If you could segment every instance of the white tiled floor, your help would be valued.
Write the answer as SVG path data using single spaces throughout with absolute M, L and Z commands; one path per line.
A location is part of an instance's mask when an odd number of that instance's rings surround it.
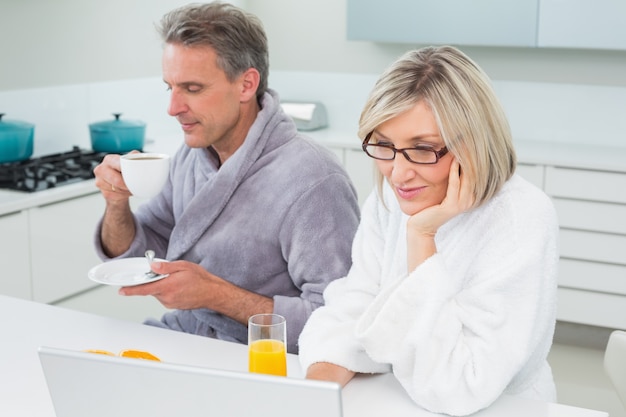
M 603 370 L 603 355 L 610 330 L 563 323 L 559 323 L 555 336 L 555 342 L 549 356 L 549 361 L 552 367 L 557 387 L 558 399 L 559 403 L 609 412 L 610 417 L 626 417 L 626 413 Z M 83 311 L 141 323 L 147 317 L 159 318 L 166 311 L 153 297 L 125 297 L 117 295 L 117 288 L 104 286 L 58 303 L 57 305 Z

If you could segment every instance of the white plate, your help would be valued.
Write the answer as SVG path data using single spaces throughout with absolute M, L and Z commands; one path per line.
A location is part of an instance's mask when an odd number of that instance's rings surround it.
M 95 282 L 108 285 L 121 286 L 132 286 L 139 285 L 160 280 L 168 276 L 168 274 L 159 275 L 153 278 L 149 278 L 144 274 L 149 271 L 149 264 L 145 257 L 139 257 L 135 258 L 128 258 L 109 261 L 96 266 L 90 269 L 88 273 L 88 278 Z M 153 261 L 168 262 L 162 259 L 154 259 Z

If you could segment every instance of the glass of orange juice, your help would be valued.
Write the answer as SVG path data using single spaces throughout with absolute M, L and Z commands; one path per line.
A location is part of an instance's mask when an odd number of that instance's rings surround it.
M 286 321 L 283 316 L 275 314 L 257 314 L 249 318 L 248 323 L 249 368 L 249 372 L 283 376 L 287 376 L 286 365 Z

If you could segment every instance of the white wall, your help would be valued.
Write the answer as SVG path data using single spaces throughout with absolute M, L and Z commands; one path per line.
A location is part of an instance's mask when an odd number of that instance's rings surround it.
M 190 1 L 183 0 L 0 0 L 0 37 L 2 44 L 0 55 L 0 91 L 24 89 L 37 87 L 161 76 L 161 43 L 154 26 L 166 12 Z M 244 0 L 233 0 L 229 2 L 243 7 Z
M 188 1 L 182 0 L 3 0 L 0 4 L 0 37 L 3 41 L 0 71 L 0 91 L 46 86 L 149 77 L 160 77 L 160 43 L 153 26 L 165 12 Z M 417 45 L 381 44 L 345 40 L 346 0 L 235 0 L 234 3 L 258 15 L 264 23 L 270 42 L 271 69 L 276 70 L 378 74 L 404 51 Z M 494 79 L 582 84 L 626 86 L 626 51 L 595 51 L 585 50 L 463 47 Z
M 35 156 L 68 150 L 73 145 L 90 148 L 87 124 L 111 118 L 111 113 L 120 112 L 128 119 L 139 119 L 147 122 L 147 139 L 176 144 L 180 141 L 180 127 L 166 112 L 168 94 L 162 82 L 160 65 L 161 47 L 154 25 L 165 12 L 186 2 L 182 0 L 16 0 L 0 0 L 0 37 L 4 40 L 0 60 L 0 113 L 7 113 L 7 119 L 25 120 L 35 124 Z M 491 76 L 511 122 L 514 138 L 614 146 L 626 146 L 626 64 L 626 51 L 555 50 L 522 48 L 476 48 L 464 48 Z M 327 105 L 331 130 L 354 135 L 362 105 L 380 72 L 412 45 L 380 44 L 345 40 L 346 0 L 234 0 L 236 4 L 258 15 L 264 23 L 270 43 L 270 86 L 278 90 L 283 99 L 321 101 Z

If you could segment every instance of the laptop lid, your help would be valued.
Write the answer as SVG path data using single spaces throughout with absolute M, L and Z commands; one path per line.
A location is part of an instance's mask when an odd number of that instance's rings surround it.
M 120 417 L 131 416 L 170 417 L 174 416 L 197 417 L 203 416 L 258 417 L 268 416 L 275 417 L 342 417 L 341 387 L 335 383 L 220 370 L 146 360 L 103 355 L 41 346 L 38 353 L 49 391 L 57 417 Z

